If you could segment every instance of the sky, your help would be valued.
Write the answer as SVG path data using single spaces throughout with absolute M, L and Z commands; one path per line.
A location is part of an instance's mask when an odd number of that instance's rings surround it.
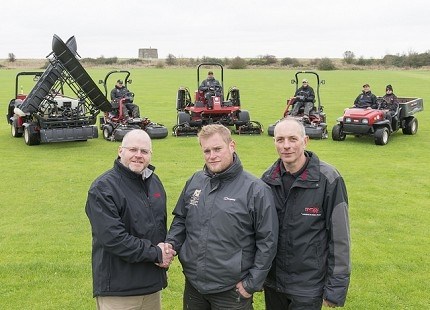
M 278 58 L 343 58 L 344 51 L 352 51 L 357 58 L 380 58 L 388 54 L 401 55 L 413 52 L 422 53 L 430 51 L 429 35 L 430 31 L 430 0 L 412 0 L 401 2 L 390 0 L 362 0 L 358 1 L 322 0 L 295 1 L 289 0 L 267 0 L 263 1 L 237 0 L 200 1 L 192 0 L 130 0 L 126 1 L 98 0 L 16 0 L 6 2 L 2 7 L 2 16 L 0 20 L 0 59 L 7 59 L 10 52 L 18 59 L 44 59 L 52 50 L 52 38 L 55 33 L 65 42 L 70 36 L 75 36 L 78 46 L 78 54 L 83 58 L 113 57 L 124 58 L 137 58 L 139 48 L 157 48 L 159 58 L 165 58 L 170 54 L 178 58 L 227 57 L 255 58 L 271 54 Z

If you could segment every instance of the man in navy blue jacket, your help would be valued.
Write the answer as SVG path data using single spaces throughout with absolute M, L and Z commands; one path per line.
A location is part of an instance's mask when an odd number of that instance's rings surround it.
M 166 193 L 160 180 L 154 172 L 154 167 L 150 164 L 152 153 L 152 147 L 150 138 L 146 132 L 139 129 L 135 129 L 126 134 L 118 151 L 118 157 L 114 163 L 114 167 L 97 178 L 90 187 L 85 210 L 91 224 L 92 232 L 92 254 L 93 294 L 96 299 L 98 309 L 137 309 L 135 305 L 140 305 L 138 309 L 161 310 L 161 290 L 167 286 L 166 270 L 175 254 L 174 250 L 165 248 L 163 243 L 167 234 L 166 217 Z

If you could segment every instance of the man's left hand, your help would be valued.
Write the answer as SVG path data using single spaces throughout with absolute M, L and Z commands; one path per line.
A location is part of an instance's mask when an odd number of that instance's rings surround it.
M 252 296 L 252 294 L 250 294 L 245 290 L 243 286 L 243 282 L 242 281 L 236 284 L 236 288 L 240 294 L 241 295 L 245 298 L 251 298 Z
M 323 299 L 323 306 L 333 308 L 337 307 L 337 305 L 332 303 L 329 301 L 325 299 Z

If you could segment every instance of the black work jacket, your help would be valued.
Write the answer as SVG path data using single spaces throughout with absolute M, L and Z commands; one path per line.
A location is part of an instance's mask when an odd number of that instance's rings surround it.
M 120 296 L 143 295 L 154 293 L 166 287 L 167 283 L 165 269 L 159 267 L 154 264 L 162 261 L 162 253 L 157 244 L 164 241 L 167 232 L 166 221 L 166 194 L 162 184 L 157 175 L 153 173 L 144 181 L 141 175 L 133 172 L 120 163 L 117 158 L 113 168 L 96 179 L 90 187 L 85 210 L 91 223 L 93 244 L 92 251 L 93 290 L 94 296 Z M 154 166 L 149 166 L 150 170 L 154 170 Z

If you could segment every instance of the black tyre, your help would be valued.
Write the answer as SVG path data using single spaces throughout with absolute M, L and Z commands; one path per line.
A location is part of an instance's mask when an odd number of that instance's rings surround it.
M 271 124 L 273 125 L 269 125 L 267 132 L 268 132 L 268 135 L 273 137 L 274 135 L 274 131 L 276 124 Z
M 343 133 L 342 126 L 339 124 L 337 124 L 333 127 L 332 132 L 332 139 L 335 141 L 344 141 L 346 138 L 346 134 Z
M 418 121 L 416 118 L 412 117 L 412 118 L 406 120 L 405 123 L 405 127 L 403 128 L 402 129 L 403 134 L 409 135 L 413 135 L 417 133 L 418 129 Z
M 328 131 L 326 127 L 322 130 L 321 140 L 322 139 L 328 139 Z
M 113 131 L 113 127 L 110 125 L 106 125 L 104 126 L 103 127 L 103 138 L 106 140 L 111 140 L 112 133 Z
M 16 123 L 16 120 L 14 120 L 11 125 L 11 135 L 14 137 L 22 137 L 23 133 L 19 131 L 19 129 Z
M 24 140 L 26 144 L 30 146 L 35 145 L 39 145 L 41 141 L 40 137 L 40 133 L 35 131 L 29 126 L 28 126 L 24 128 Z
M 177 119 L 177 124 L 180 125 L 186 123 L 188 123 L 188 125 L 191 121 L 191 117 L 188 113 L 184 112 L 178 112 Z
M 381 128 L 379 128 L 375 131 L 374 136 L 374 140 L 376 145 L 385 145 L 388 143 L 389 135 L 389 129 L 385 127 Z

